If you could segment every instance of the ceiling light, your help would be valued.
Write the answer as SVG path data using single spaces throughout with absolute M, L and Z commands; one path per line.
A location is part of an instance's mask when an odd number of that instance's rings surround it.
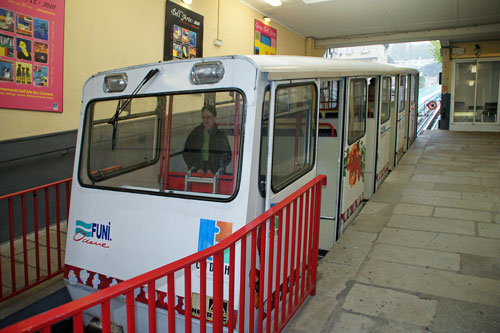
M 324 2 L 331 1 L 329 0 L 301 0 L 306 4 L 311 4 L 315 3 Z
M 280 0 L 265 0 L 266 2 L 272 6 L 281 6 L 282 4 Z
M 190 5 L 188 4 L 192 4 L 192 0 L 182 0 L 184 3 Z
M 269 23 L 271 20 L 271 18 L 266 16 L 264 16 L 263 19 L 264 21 Z

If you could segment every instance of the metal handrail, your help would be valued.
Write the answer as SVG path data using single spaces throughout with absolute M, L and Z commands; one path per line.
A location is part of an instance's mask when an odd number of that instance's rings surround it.
M 70 186 L 72 179 L 68 178 L 63 180 L 1 196 L 0 202 L 5 201 L 7 206 L 8 234 L 8 241 L 2 244 L 2 249 L 7 243 L 10 254 L 2 253 L 3 261 L 7 257 L 10 262 L 10 274 L 11 282 L 9 291 L 5 292 L 0 269 L 0 303 L 29 289 L 63 272 L 63 258 L 64 246 L 61 241 L 62 232 L 60 223 L 68 219 L 70 199 Z M 28 218 L 33 215 L 33 231 L 35 258 L 31 260 L 28 254 L 28 225 Z M 60 191 L 60 185 L 65 185 L 66 200 L 65 205 L 67 215 L 65 219 L 61 217 L 61 209 L 63 204 Z M 51 242 L 56 244 L 57 263 L 52 271 L 51 250 Z M 15 246 L 17 242 L 22 243 L 22 258 L 16 260 Z M 41 251 L 42 246 L 38 235 L 44 232 L 46 239 L 46 251 Z M 54 191 L 55 197 L 55 207 L 51 206 L 49 191 Z M 21 227 L 22 231 L 18 238 L 14 233 L 15 227 L 18 223 Z M 56 229 L 56 238 L 51 240 L 50 228 L 55 225 Z M 22 265 L 23 278 L 21 279 L 15 268 Z M 32 194 L 33 205 L 28 207 L 26 200 Z M 47 272 L 42 271 L 41 261 L 46 261 Z M 35 270 L 36 277 L 30 278 L 29 274 L 30 268 Z M 43 206 L 44 219 L 38 219 Z M 14 210 L 15 206 L 20 206 L 20 212 Z M 44 195 L 39 195 L 40 191 Z
M 156 311 L 155 284 L 157 280 L 167 277 L 168 317 L 168 332 L 175 332 L 175 272 L 184 272 L 185 290 L 185 331 L 191 331 L 191 275 L 191 265 L 200 264 L 201 271 L 200 284 L 200 328 L 203 333 L 207 325 L 206 310 L 206 265 L 208 257 L 213 257 L 213 332 L 223 332 L 223 320 L 224 251 L 230 249 L 229 271 L 228 333 L 238 326 L 240 332 L 253 331 L 256 318 L 259 332 L 263 331 L 263 323 L 266 322 L 266 331 L 271 331 L 272 312 L 274 308 L 274 331 L 282 330 L 308 296 L 314 296 L 316 291 L 320 206 L 322 185 L 326 185 L 326 176 L 317 176 L 291 195 L 216 245 L 169 264 L 71 302 L 8 327 L 0 332 L 50 332 L 50 325 L 73 316 L 73 332 L 83 332 L 83 312 L 95 306 L 101 305 L 102 332 L 110 332 L 111 326 L 110 301 L 115 298 L 125 294 L 126 304 L 127 332 L 135 332 L 135 289 L 147 285 L 148 289 L 148 316 L 149 332 L 156 332 Z M 241 249 L 240 278 L 239 320 L 234 316 L 235 256 L 235 246 L 239 241 Z M 256 285 L 256 277 L 260 277 L 258 282 L 260 294 L 254 288 L 250 288 L 249 327 L 245 327 L 246 287 Z M 246 272 L 247 239 L 251 235 L 250 272 Z M 269 245 L 274 243 L 277 232 L 277 252 L 275 261 L 274 246 L 268 246 L 269 255 L 266 255 L 266 240 L 269 236 Z M 265 313 L 263 290 L 267 290 L 267 313 Z M 256 269 L 257 253 L 260 261 L 260 272 Z M 258 296 L 258 307 L 254 310 L 254 298 Z M 278 277 L 273 284 L 273 272 Z M 250 285 L 245 276 L 250 273 Z M 281 271 L 283 272 L 282 281 L 280 286 Z M 267 287 L 263 282 L 267 277 Z M 281 270 L 282 261 L 285 267 Z M 254 316 L 258 311 L 258 319 Z

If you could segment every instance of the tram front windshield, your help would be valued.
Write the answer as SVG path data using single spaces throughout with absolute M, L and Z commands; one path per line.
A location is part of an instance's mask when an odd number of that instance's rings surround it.
M 79 167 L 79 181 L 84 186 L 133 191 L 144 191 L 162 194 L 198 196 L 220 199 L 227 199 L 233 196 L 237 188 L 240 158 L 243 134 L 243 97 L 239 91 L 213 91 L 204 93 L 146 96 L 92 101 L 88 104 L 85 121 L 83 142 Z

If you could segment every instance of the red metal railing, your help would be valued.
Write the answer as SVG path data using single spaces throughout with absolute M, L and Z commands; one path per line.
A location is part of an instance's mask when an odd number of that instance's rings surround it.
M 67 223 L 61 226 L 61 212 L 67 214 L 63 219 L 67 220 L 69 210 L 71 178 L 11 194 L 0 196 L 0 215 L 2 226 L 0 235 L 2 242 L 0 249 L 0 263 L 9 262 L 10 272 L 1 271 L 5 266 L 0 264 L 0 302 L 12 297 L 49 279 L 63 272 L 64 237 Z M 61 195 L 61 186 L 65 192 Z M 51 259 L 57 257 L 57 262 Z
M 67 318 L 73 318 L 73 332 L 83 332 L 83 311 L 99 306 L 103 332 L 110 332 L 113 319 L 111 313 L 115 314 L 116 308 L 111 311 L 111 302 L 123 302 L 122 311 L 126 311 L 126 327 L 128 332 L 135 332 L 137 328 L 135 289 L 147 286 L 147 318 L 149 332 L 157 332 L 157 306 L 155 285 L 157 280 L 167 278 L 167 291 L 168 327 L 169 332 L 175 332 L 176 316 L 184 315 L 184 330 L 190 333 L 193 325 L 191 289 L 193 282 L 191 275 L 193 266 L 200 267 L 200 303 L 199 314 L 200 332 L 206 332 L 207 321 L 212 321 L 213 332 L 222 332 L 224 321 L 223 307 L 225 302 L 227 307 L 225 312 L 228 331 L 250 332 L 277 331 L 282 330 L 308 296 L 315 295 L 317 275 L 317 262 L 321 192 L 321 186 L 326 184 L 326 176 L 318 176 L 289 197 L 266 212 L 216 245 L 172 263 L 69 303 L 6 328 L 1 332 L 30 332 L 34 331 L 51 332 L 51 325 Z M 207 260 L 213 259 L 213 306 L 211 314 L 207 319 Z M 184 309 L 176 309 L 175 279 L 183 275 L 184 285 Z M 229 248 L 229 277 L 224 279 L 224 252 Z M 223 300 L 225 286 L 229 289 L 227 302 Z M 240 251 L 239 259 L 235 260 L 237 246 Z M 236 264 L 240 270 L 239 278 L 236 275 Z M 240 298 L 236 300 L 235 293 L 239 289 Z M 250 259 L 249 266 L 246 259 Z

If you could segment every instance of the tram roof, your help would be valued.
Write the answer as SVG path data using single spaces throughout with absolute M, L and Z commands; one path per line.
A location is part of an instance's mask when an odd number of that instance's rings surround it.
M 315 77 L 322 78 L 330 78 L 349 76 L 361 76 L 379 74 L 390 74 L 419 73 L 415 68 L 387 64 L 383 64 L 365 60 L 346 60 L 301 56 L 287 56 L 265 55 L 251 55 L 249 56 L 241 56 L 251 61 L 258 67 L 261 72 L 267 72 L 269 80 L 311 78 Z

